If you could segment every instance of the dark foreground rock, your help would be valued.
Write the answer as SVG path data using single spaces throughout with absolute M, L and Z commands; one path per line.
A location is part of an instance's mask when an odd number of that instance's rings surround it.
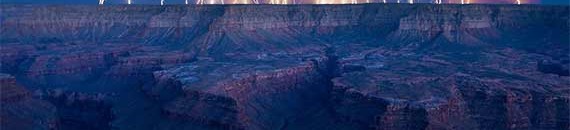
M 365 4 L 361 5 L 256 5 L 124 6 L 0 5 L 0 67 L 2 111 L 1 115 L 2 129 L 384 129 L 431 129 L 435 130 L 490 129 L 536 129 L 561 130 L 570 128 L 570 86 L 569 67 L 570 48 L 568 6 L 512 5 L 431 5 Z
M 16 79 L 12 76 L 7 74 L 0 73 L 0 101 L 1 105 L 0 116 L 1 129 L 51 129 L 56 128 L 58 119 L 56 115 L 56 110 L 54 106 L 48 102 L 36 99 L 32 97 L 32 93 L 22 86 L 16 83 Z

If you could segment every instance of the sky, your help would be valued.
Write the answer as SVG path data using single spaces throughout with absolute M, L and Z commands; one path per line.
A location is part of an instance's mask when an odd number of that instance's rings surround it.
M 293 2 L 299 4 L 316 4 L 320 3 L 325 4 L 336 4 L 367 3 L 383 3 L 385 0 L 205 0 L 187 0 L 188 2 L 189 4 L 200 3 L 201 1 L 205 4 L 208 4 L 210 2 L 216 4 L 231 4 L 232 2 L 236 4 L 250 4 L 254 1 L 259 1 L 262 3 L 269 3 L 273 2 L 280 3 L 286 3 L 290 4 Z M 570 0 L 441 0 L 444 3 L 455 3 L 460 4 L 462 1 L 464 4 L 483 3 L 506 4 L 516 4 L 519 2 L 522 4 L 545 4 L 566 5 L 570 5 Z M 0 0 L 1 4 L 99 4 L 100 0 Z M 132 4 L 161 4 L 161 0 L 130 0 Z M 439 0 L 400 0 L 400 3 L 409 3 L 412 1 L 415 3 L 432 3 Z M 129 0 L 104 0 L 104 4 L 127 4 Z M 163 4 L 185 4 L 186 0 L 163 0 Z M 386 0 L 386 2 L 391 3 L 397 3 L 398 0 Z

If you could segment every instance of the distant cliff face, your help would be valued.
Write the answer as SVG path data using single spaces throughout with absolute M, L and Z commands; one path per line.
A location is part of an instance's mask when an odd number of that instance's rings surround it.
M 507 29 L 511 31 L 522 28 L 539 27 L 553 27 L 568 28 L 568 7 L 562 6 L 554 6 L 544 7 L 528 5 L 517 6 L 513 5 L 409 5 L 374 4 L 370 5 L 307 5 L 283 6 L 259 5 L 255 7 L 242 5 L 232 6 L 121 6 L 48 6 L 18 5 L 2 5 L 2 19 L 1 40 L 5 42 L 20 41 L 28 41 L 51 42 L 75 40 L 79 41 L 100 42 L 121 41 L 135 43 L 158 44 L 184 44 L 188 46 L 206 46 L 219 39 L 230 39 L 230 43 L 241 39 L 250 42 L 275 42 L 280 43 L 275 39 L 262 39 L 251 35 L 262 35 L 260 31 L 267 31 L 277 36 L 286 35 L 296 38 L 320 36 L 334 33 L 338 30 L 340 34 L 349 31 L 364 35 L 371 35 L 375 38 L 402 38 L 403 36 L 390 37 L 390 34 L 407 35 L 417 35 L 409 33 L 422 32 L 421 37 L 429 37 L 442 32 L 446 39 L 453 41 L 470 38 L 461 32 L 478 30 L 499 31 Z
M 0 72 L 10 76 L 2 76 L 2 102 L 14 107 L 2 107 L 3 127 L 28 129 L 15 121 L 22 119 L 35 124 L 30 129 L 213 129 L 447 129 L 570 129 L 569 87 L 570 44 L 570 6 L 510 5 L 489 5 L 363 4 L 359 5 L 252 5 L 124 6 L 0 5 Z M 40 105 L 21 118 L 14 109 Z M 36 92 L 31 95 L 24 87 Z

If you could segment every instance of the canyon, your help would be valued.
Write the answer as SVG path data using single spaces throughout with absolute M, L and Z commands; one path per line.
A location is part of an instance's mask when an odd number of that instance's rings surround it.
M 266 129 L 325 129 L 438 130 L 487 129 L 510 130 L 529 129 L 562 130 L 570 128 L 570 7 L 549 5 L 474 5 L 384 4 L 330 5 L 112 5 L 99 6 L 77 5 L 19 5 L 1 4 L 0 9 L 0 98 L 1 107 L 0 120 L 2 129 L 229 129 L 261 130 Z

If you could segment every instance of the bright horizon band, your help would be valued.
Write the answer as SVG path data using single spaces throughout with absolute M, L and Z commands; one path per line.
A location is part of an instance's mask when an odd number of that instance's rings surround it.
M 178 3 L 179 1 L 172 0 L 173 2 L 169 4 L 169 0 L 160 0 L 160 5 L 173 4 L 351 4 L 374 3 L 405 3 L 409 4 L 420 3 L 445 4 L 469 4 L 490 3 L 513 4 L 523 4 L 540 3 L 539 0 L 482 0 L 184 0 L 184 3 Z M 137 2 L 137 0 L 124 0 L 124 4 L 142 4 Z M 107 4 L 106 2 L 110 0 L 98 0 L 100 5 Z M 118 4 L 113 1 L 112 4 Z M 149 4 L 147 3 L 141 3 L 144 4 Z

